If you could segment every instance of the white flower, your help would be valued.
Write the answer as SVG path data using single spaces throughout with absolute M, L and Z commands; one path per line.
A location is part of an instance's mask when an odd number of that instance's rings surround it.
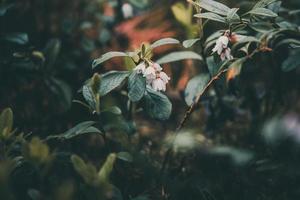
M 142 74 L 140 73 L 144 74 L 146 69 L 146 66 L 144 62 L 141 63 L 134 68 L 135 72 L 136 70 L 138 74 Z
M 160 72 L 158 76 L 159 76 L 160 80 L 161 79 L 166 83 L 168 83 L 170 79 L 170 77 L 164 72 Z
M 216 44 L 212 51 L 213 51 L 213 53 L 217 52 L 218 56 L 219 54 L 222 61 L 226 60 L 229 60 L 233 59 L 233 56 L 231 54 L 231 50 L 228 46 L 230 40 L 228 32 L 225 32 L 223 36 L 219 37 L 217 41 L 216 40 Z
M 124 3 L 122 6 L 122 12 L 125 19 L 133 17 L 133 7 L 128 3 Z
M 227 36 L 221 36 L 221 38 L 220 36 L 216 42 L 216 44 L 212 51 L 213 51 L 213 53 L 217 52 L 219 56 L 220 55 L 222 54 L 220 53 L 224 52 L 222 51 L 228 47 L 229 39 Z
M 149 67 L 148 66 L 144 72 L 144 75 L 142 76 L 146 77 L 147 82 L 150 81 L 154 80 L 156 77 L 156 71 L 154 67 L 150 66 Z
M 166 89 L 166 84 L 162 79 L 158 78 L 154 80 L 153 80 L 151 85 L 154 90 L 157 91 L 165 91 Z
M 221 60 L 223 61 L 227 59 L 228 60 L 232 60 L 233 58 L 233 56 L 231 54 L 231 50 L 228 46 L 228 48 L 224 49 L 220 56 Z
M 156 80 L 155 78 L 151 83 L 151 87 L 156 91 L 165 91 L 166 89 L 166 84 L 169 82 L 170 78 L 165 72 L 157 72 L 156 76 Z
M 162 67 L 157 63 L 153 63 L 152 66 L 156 71 L 161 71 L 162 69 Z

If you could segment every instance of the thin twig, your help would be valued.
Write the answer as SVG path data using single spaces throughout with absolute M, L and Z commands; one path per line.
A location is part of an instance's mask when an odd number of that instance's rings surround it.
M 204 88 L 196 97 L 195 101 L 192 104 L 188 109 L 185 114 L 179 125 L 176 129 L 176 132 L 180 131 L 185 124 L 188 119 L 194 110 L 195 108 L 198 104 L 200 100 L 203 95 L 210 87 L 214 82 L 215 80 L 219 79 L 221 75 L 227 71 L 229 69 L 223 69 L 217 74 L 213 77 L 211 79 Z

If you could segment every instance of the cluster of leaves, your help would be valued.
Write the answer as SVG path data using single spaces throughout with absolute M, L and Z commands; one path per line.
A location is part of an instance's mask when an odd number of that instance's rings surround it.
M 167 96 L 160 92 L 155 91 L 151 88 L 147 86 L 145 77 L 144 77 L 135 70 L 129 71 L 110 71 L 101 75 L 95 74 L 82 89 L 83 95 L 90 107 L 90 110 L 95 111 L 99 114 L 99 98 L 108 94 L 112 91 L 123 86 L 125 81 L 127 82 L 127 90 L 126 95 L 128 96 L 129 102 L 135 103 L 142 102 L 142 108 L 147 112 L 150 117 L 161 120 L 165 120 L 170 117 L 172 109 L 172 105 Z M 138 64 L 151 59 L 153 54 L 152 50 L 163 45 L 177 44 L 181 43 L 177 40 L 172 38 L 166 38 L 159 40 L 148 46 L 143 44 L 140 49 L 139 49 L 134 52 L 108 52 L 93 62 L 93 68 L 114 57 L 129 57 L 130 67 L 132 69 Z M 172 52 L 162 57 L 155 62 L 159 64 L 163 64 L 188 59 L 202 60 L 202 57 L 192 51 L 179 51 L 175 52 Z

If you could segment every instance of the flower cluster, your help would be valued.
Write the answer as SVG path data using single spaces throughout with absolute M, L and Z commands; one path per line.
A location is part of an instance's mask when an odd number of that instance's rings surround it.
M 133 69 L 136 71 L 138 72 L 136 73 L 142 74 L 146 79 L 146 83 L 156 91 L 165 91 L 166 89 L 166 84 L 169 82 L 170 78 L 166 73 L 162 71 L 162 67 L 159 64 L 155 63 L 148 63 L 142 62 Z
M 234 58 L 233 57 L 231 54 L 231 50 L 228 46 L 230 41 L 232 43 L 238 42 L 237 41 L 242 39 L 243 37 L 242 35 L 238 35 L 234 33 L 230 33 L 230 31 L 229 30 L 225 31 L 223 35 L 218 38 L 216 42 L 215 47 L 212 49 L 213 53 L 217 52 L 218 56 L 219 54 L 222 61 L 226 60 L 230 60 Z

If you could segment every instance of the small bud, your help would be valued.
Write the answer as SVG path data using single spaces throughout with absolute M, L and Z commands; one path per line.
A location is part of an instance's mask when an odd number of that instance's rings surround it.
M 101 78 L 101 76 L 97 73 L 95 73 L 92 78 L 91 83 L 91 88 L 93 93 L 96 94 L 97 94 L 100 88 Z

